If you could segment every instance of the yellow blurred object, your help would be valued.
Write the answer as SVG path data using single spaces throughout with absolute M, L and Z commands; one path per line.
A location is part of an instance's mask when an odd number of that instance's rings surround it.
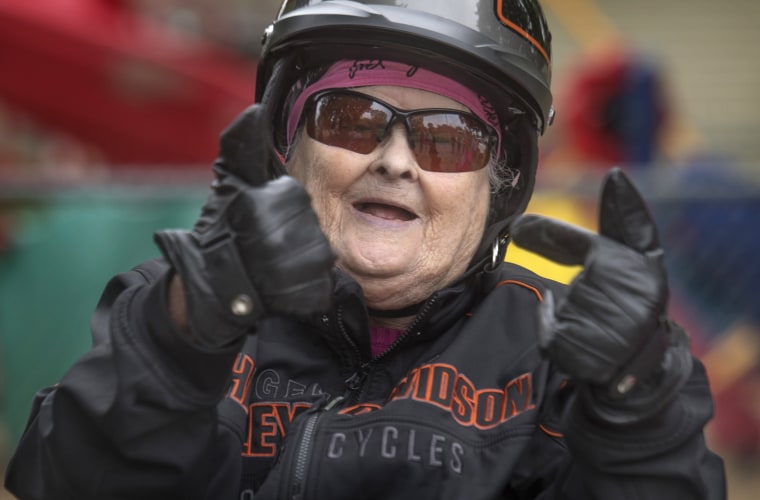
M 544 194 L 537 192 L 533 197 L 526 211 L 557 219 L 592 230 L 596 230 L 596 221 L 589 214 L 583 203 L 565 196 Z M 567 266 L 556 263 L 521 248 L 512 243 L 508 248 L 505 260 L 522 266 L 542 276 L 564 283 L 568 283 L 581 271 L 581 266 Z
M 585 51 L 606 50 L 611 45 L 623 43 L 625 38 L 613 21 L 603 13 L 594 0 L 576 0 L 568 2 L 567 0 L 544 0 L 543 5 L 558 18 L 562 26 L 581 47 Z

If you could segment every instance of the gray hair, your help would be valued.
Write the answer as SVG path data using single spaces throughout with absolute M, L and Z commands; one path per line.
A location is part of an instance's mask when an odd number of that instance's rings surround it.
M 488 170 L 489 182 L 492 194 L 497 194 L 511 190 L 517 189 L 520 173 L 519 169 L 509 166 L 507 156 L 499 157 L 499 151 L 493 151 L 491 160 L 487 166 Z

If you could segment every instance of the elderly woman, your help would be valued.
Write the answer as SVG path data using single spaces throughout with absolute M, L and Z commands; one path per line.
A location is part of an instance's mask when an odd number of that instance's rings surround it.
M 723 462 L 705 447 L 702 430 L 713 409 L 704 370 L 690 355 L 685 333 L 666 316 L 667 285 L 655 227 L 639 195 L 619 170 L 608 175 L 601 199 L 600 235 L 535 216 L 522 216 L 535 179 L 536 139 L 551 119 L 549 34 L 539 7 L 534 1 L 367 2 L 287 0 L 266 39 L 255 104 L 223 133 L 212 192 L 193 231 L 167 230 L 155 234 L 164 258 L 145 263 L 109 282 L 92 321 L 94 346 L 55 386 L 38 393 L 28 428 L 8 470 L 7 487 L 24 499 L 266 498 L 523 499 L 724 498 Z M 586 266 L 567 288 L 502 261 L 508 238 L 561 262 Z

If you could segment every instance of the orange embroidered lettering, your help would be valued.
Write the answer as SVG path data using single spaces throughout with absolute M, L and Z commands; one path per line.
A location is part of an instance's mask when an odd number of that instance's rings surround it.
M 479 389 L 463 374 L 450 364 L 427 364 L 413 369 L 392 391 L 389 401 L 405 399 L 410 399 L 434 405 L 450 412 L 453 418 L 462 425 L 486 429 L 496 426 L 517 415 L 534 408 L 531 397 L 532 387 L 532 376 L 528 372 L 510 381 L 502 388 L 493 388 Z

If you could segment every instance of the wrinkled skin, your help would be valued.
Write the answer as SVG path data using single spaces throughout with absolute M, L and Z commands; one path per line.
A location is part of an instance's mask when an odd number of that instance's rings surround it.
M 421 301 L 437 290 L 456 280 L 466 269 L 482 237 L 489 205 L 489 185 L 487 167 L 476 172 L 446 173 L 424 171 L 418 166 L 408 143 L 404 126 L 397 123 L 388 138 L 371 153 L 365 155 L 321 144 L 302 132 L 288 164 L 288 172 L 302 182 L 311 196 L 314 209 L 338 259 L 337 265 L 358 281 L 362 287 L 370 307 L 376 309 L 398 309 Z M 446 97 L 418 89 L 387 86 L 376 86 L 357 89 L 403 109 L 436 107 L 466 110 L 464 106 Z

